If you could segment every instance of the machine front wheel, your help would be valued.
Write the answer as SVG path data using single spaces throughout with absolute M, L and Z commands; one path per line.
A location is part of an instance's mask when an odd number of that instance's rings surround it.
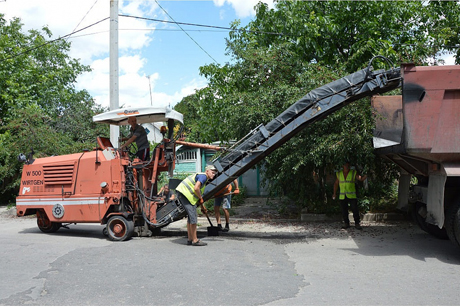
M 106 228 L 108 236 L 110 240 L 115 241 L 122 241 L 127 240 L 133 236 L 134 230 L 134 222 L 128 220 L 122 216 L 113 216 L 108 220 Z
M 61 223 L 53 222 L 50 221 L 45 211 L 41 210 L 38 210 L 36 214 L 37 216 L 37 225 L 40 230 L 45 233 L 53 233 L 57 231 L 58 231 L 62 224 Z

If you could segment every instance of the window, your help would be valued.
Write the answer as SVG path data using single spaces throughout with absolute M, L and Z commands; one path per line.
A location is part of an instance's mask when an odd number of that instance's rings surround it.
M 195 150 L 187 150 L 182 152 L 176 156 L 178 162 L 191 161 L 196 161 L 197 159 L 197 151 Z

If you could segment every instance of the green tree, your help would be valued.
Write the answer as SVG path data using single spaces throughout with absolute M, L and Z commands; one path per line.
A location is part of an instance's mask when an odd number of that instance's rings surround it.
M 0 114 L 2 119 L 7 119 L 14 115 L 14 110 L 21 109 L 32 103 L 37 104 L 53 117 L 60 116 L 62 111 L 73 102 L 73 96 L 77 94 L 75 87 L 76 78 L 82 73 L 90 71 L 90 67 L 81 64 L 75 59 L 70 58 L 67 54 L 70 48 L 70 44 L 64 40 L 49 40 L 52 34 L 48 27 L 43 27 L 42 31 L 30 30 L 28 34 L 22 33 L 22 25 L 19 18 L 12 19 L 9 23 L 0 14 Z
M 21 172 L 21 166 L 17 159 L 19 153 L 35 152 L 35 157 L 66 154 L 96 147 L 96 135 L 108 135 L 108 127 L 96 126 L 92 121 L 92 116 L 104 110 L 97 106 L 87 91 L 76 91 L 75 86 L 76 79 L 81 73 L 90 71 L 89 67 L 81 64 L 67 55 L 71 44 L 63 40 L 50 40 L 52 33 L 45 26 L 41 31 L 30 30 L 27 34 L 23 33 L 20 19 L 15 18 L 8 22 L 0 13 L 0 182 L 0 202 L 10 202 L 17 194 Z
M 174 109 L 184 115 L 184 125 L 185 130 L 181 134 L 186 137 L 188 141 L 197 142 L 201 142 L 199 125 L 200 119 L 197 108 L 195 107 L 199 106 L 199 102 L 196 101 L 196 95 L 191 95 L 183 98 L 179 103 L 174 106 Z
M 422 65 L 432 61 L 438 61 L 443 52 L 458 53 L 458 48 L 452 47 L 459 43 L 458 22 L 460 14 L 458 2 L 332 1 L 277 1 L 275 9 L 268 9 L 267 5 L 259 2 L 255 19 L 241 30 L 237 21 L 231 25 L 235 30 L 230 33 L 227 42 L 227 50 L 233 59 L 232 63 L 221 66 L 213 64 L 201 67 L 199 72 L 209 80 L 209 86 L 200 90 L 186 99 L 197 118 L 191 130 L 199 131 L 200 141 L 208 142 L 219 140 L 239 139 L 258 125 L 267 123 L 308 92 L 331 81 L 365 67 L 374 56 L 383 55 L 395 63 L 412 62 Z M 350 159 L 372 178 L 369 191 L 376 198 L 383 196 L 396 177 L 396 168 L 373 155 L 372 134 L 374 122 L 367 98 L 348 106 L 319 122 L 314 123 L 266 159 L 266 178 L 272 192 L 288 196 L 302 207 L 326 211 L 331 188 L 326 178 L 346 159 Z M 383 68 L 385 63 L 375 63 L 375 68 Z
M 248 46 L 265 47 L 277 45 L 288 41 L 288 48 L 292 49 L 303 62 L 313 62 L 334 67 L 343 65 L 349 73 L 358 70 L 375 55 L 382 55 L 388 57 L 395 62 L 412 62 L 423 65 L 430 58 L 437 61 L 443 53 L 459 54 L 460 32 L 458 25 L 460 6 L 459 1 L 282 1 L 278 1 L 275 9 L 268 9 L 267 4 L 259 3 L 255 20 L 246 26 L 244 31 L 236 31 L 230 34 L 229 48 L 236 57 Z M 280 33 L 280 35 L 274 35 L 270 33 Z

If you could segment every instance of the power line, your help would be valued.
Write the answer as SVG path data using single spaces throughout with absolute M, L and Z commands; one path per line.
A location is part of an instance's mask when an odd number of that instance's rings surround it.
M 110 18 L 111 17 L 107 17 L 103 19 L 90 25 L 79 30 L 78 30 L 66 35 L 50 41 L 48 41 L 41 45 L 31 48 L 27 49 L 24 51 L 2 59 L 0 59 L 0 61 L 3 61 L 11 59 L 18 56 L 29 52 L 40 48 L 44 46 L 52 43 L 66 38 L 74 34 L 82 31 L 86 29 L 96 25 Z
M 201 49 L 217 64 L 219 64 L 202 46 L 197 42 L 181 27 L 179 23 L 177 23 L 171 15 L 159 4 L 157 0 L 154 1 L 157 3 L 157 4 L 169 17 L 186 35 Z
M 170 16 L 173 21 L 169 21 L 149 18 L 134 16 L 119 14 L 119 16 L 124 17 L 140 19 L 159 22 L 166 23 L 173 23 L 179 26 L 181 30 L 169 29 L 119 29 L 122 30 L 149 31 L 183 31 L 214 61 L 218 64 L 216 60 L 210 55 L 194 40 L 187 33 L 180 25 L 185 25 L 218 29 L 222 30 L 224 31 L 202 30 L 187 30 L 190 31 L 207 31 L 211 32 L 236 31 L 244 31 L 250 33 L 256 33 L 276 35 L 287 36 L 291 35 L 281 33 L 273 32 L 258 31 L 242 29 L 236 29 L 227 27 L 198 24 L 191 23 L 177 22 Z M 107 17 L 94 23 L 79 30 L 75 31 L 56 39 L 47 42 L 41 45 L 31 48 L 19 53 L 10 56 L 2 59 L 0 61 L 4 61 L 18 56 L 24 54 L 52 43 L 56 41 L 68 38 L 74 34 L 80 32 L 98 24 L 110 18 L 111 17 Z M 101 31 L 99 32 L 90 33 L 71 37 L 75 38 L 92 35 L 109 32 L 107 31 Z M 440 45 L 437 47 L 455 49 L 460 47 L 459 45 Z M 408 46 L 417 46 L 417 44 L 393 43 L 393 45 Z M 90 9 L 87 15 L 94 5 L 98 0 L 97 0 Z M 428 46 L 425 43 L 424 46 Z M 87 16 L 85 16 L 82 20 Z
M 170 23 L 178 25 L 183 25 L 201 27 L 211 28 L 224 30 L 229 31 L 235 31 L 251 33 L 264 34 L 274 35 L 285 36 L 292 36 L 292 35 L 276 32 L 271 32 L 254 30 L 250 30 L 238 28 L 238 29 L 228 27 L 218 26 L 199 24 L 194 23 L 190 23 L 171 21 L 143 17 L 120 14 L 118 15 L 121 17 L 135 18 L 138 19 L 152 21 L 164 23 Z
M 130 29 L 117 29 L 120 31 L 151 31 L 178 32 L 183 30 L 177 29 L 167 29 L 147 28 L 139 28 L 135 29 L 134 28 Z M 84 34 L 73 36 L 70 39 L 78 38 L 88 36 L 105 33 L 109 32 L 109 30 L 104 30 L 106 31 L 101 31 Z M 187 30 L 190 32 L 215 32 L 220 33 L 225 32 L 227 31 L 221 30 Z
M 73 32 L 76 31 L 76 30 L 81 23 L 86 17 L 93 8 L 98 1 L 99 0 L 96 0 L 91 7 L 83 17 L 74 29 Z

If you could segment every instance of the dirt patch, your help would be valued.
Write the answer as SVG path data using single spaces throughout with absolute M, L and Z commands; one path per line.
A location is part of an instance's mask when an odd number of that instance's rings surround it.
M 16 207 L 13 207 L 8 209 L 7 206 L 3 206 L 5 207 L 0 207 L 0 216 L 4 218 L 13 218 L 17 217 L 16 212 Z
M 281 200 L 277 199 L 269 199 L 265 197 L 255 198 L 256 197 L 251 197 L 245 199 L 243 203 L 239 205 L 232 205 L 232 214 L 231 218 L 236 218 L 259 219 L 263 220 L 282 219 L 299 219 L 298 213 L 295 208 L 288 208 L 284 212 L 280 212 L 275 208 L 275 204 Z

